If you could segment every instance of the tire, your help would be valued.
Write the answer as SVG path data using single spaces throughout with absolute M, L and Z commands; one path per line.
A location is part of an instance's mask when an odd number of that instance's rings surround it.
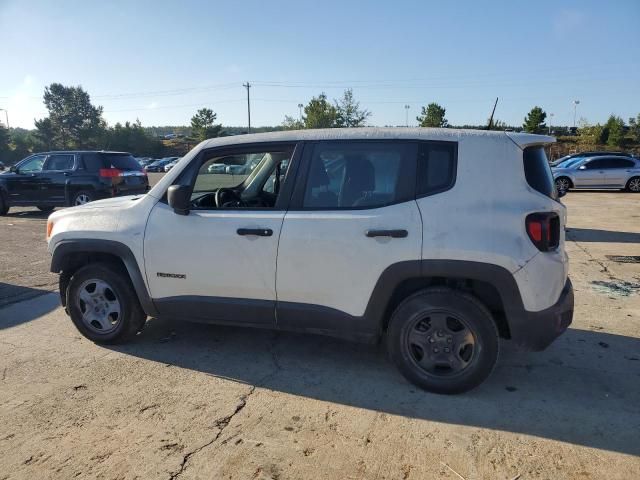
M 4 194 L 0 191 L 0 216 L 4 216 L 5 214 L 6 216 L 9 211 L 9 207 L 10 208 L 7 200 Z
M 633 177 L 627 182 L 626 189 L 627 191 L 635 193 L 640 193 L 640 177 Z
M 133 338 L 143 327 L 146 321 L 146 315 L 142 309 L 128 275 L 124 269 L 105 263 L 94 263 L 82 267 L 72 276 L 68 286 L 66 303 L 71 320 L 83 336 L 98 344 L 114 344 L 123 343 Z
M 77 206 L 85 204 L 95 200 L 93 192 L 85 190 L 80 191 L 76 192 L 72 199 L 71 206 Z
M 558 177 L 555 181 L 555 185 L 558 192 L 564 191 L 567 192 L 573 186 L 571 180 L 567 177 Z
M 391 318 L 387 333 L 387 347 L 391 358 L 405 378 L 422 389 L 438 394 L 452 394 L 465 392 L 479 386 L 491 373 L 499 356 L 499 337 L 497 327 L 489 310 L 472 295 L 447 288 L 436 287 L 420 291 L 406 298 L 396 309 Z
M 51 206 L 37 206 L 38 209 L 43 212 L 49 212 L 53 211 L 55 207 Z

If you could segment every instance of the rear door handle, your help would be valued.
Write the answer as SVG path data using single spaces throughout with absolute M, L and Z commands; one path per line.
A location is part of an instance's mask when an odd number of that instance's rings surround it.
M 404 238 L 408 236 L 408 231 L 403 229 L 396 229 L 392 230 L 369 230 L 366 232 L 366 236 L 371 238 L 374 237 L 383 237 L 400 238 Z
M 237 228 L 237 234 L 243 236 L 247 236 L 252 235 L 259 236 L 268 237 L 273 235 L 273 230 L 265 228 Z

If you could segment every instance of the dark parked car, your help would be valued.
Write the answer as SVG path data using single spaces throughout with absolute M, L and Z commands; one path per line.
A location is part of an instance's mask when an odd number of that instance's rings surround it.
M 146 166 L 145 168 L 147 172 L 165 172 L 164 167 L 178 158 L 179 157 L 168 157 L 156 161 Z
M 0 174 L 0 215 L 6 214 L 11 206 L 35 206 L 43 211 L 51 211 L 57 206 L 71 206 L 80 205 L 94 200 L 116 196 L 146 193 L 149 189 L 148 178 L 140 165 L 131 154 L 122 152 L 90 151 L 60 151 L 34 154 L 24 159 L 7 171 Z

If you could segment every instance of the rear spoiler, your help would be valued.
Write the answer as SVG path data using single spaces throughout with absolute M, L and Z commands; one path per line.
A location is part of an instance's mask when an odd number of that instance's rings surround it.
M 557 142 L 556 141 L 556 138 L 551 136 L 543 135 L 539 135 L 527 133 L 509 132 L 505 132 L 508 137 L 520 148 L 524 150 L 526 148 L 532 146 L 542 146 Z

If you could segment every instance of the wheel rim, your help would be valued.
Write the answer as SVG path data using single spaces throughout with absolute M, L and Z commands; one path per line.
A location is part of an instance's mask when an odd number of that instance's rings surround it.
M 97 279 L 90 279 L 81 284 L 76 302 L 79 309 L 82 315 L 82 321 L 88 328 L 97 333 L 104 334 L 110 333 L 116 329 L 121 321 L 122 313 L 121 305 L 119 299 L 114 290 L 108 283 L 103 280 Z
M 631 180 L 629 184 L 629 189 L 634 192 L 640 192 L 640 178 L 635 178 Z
M 558 191 L 565 191 L 569 189 L 569 182 L 565 179 L 560 179 L 556 180 L 556 187 Z
M 459 375 L 471 365 L 478 356 L 479 346 L 476 337 L 466 321 L 459 316 L 447 311 L 438 311 L 426 314 L 415 319 L 406 330 L 405 345 L 410 358 L 415 365 L 427 375 L 439 377 L 449 377 Z
M 90 197 L 86 194 L 80 194 L 78 195 L 77 195 L 75 200 L 74 205 L 82 205 L 87 203 L 90 202 Z

